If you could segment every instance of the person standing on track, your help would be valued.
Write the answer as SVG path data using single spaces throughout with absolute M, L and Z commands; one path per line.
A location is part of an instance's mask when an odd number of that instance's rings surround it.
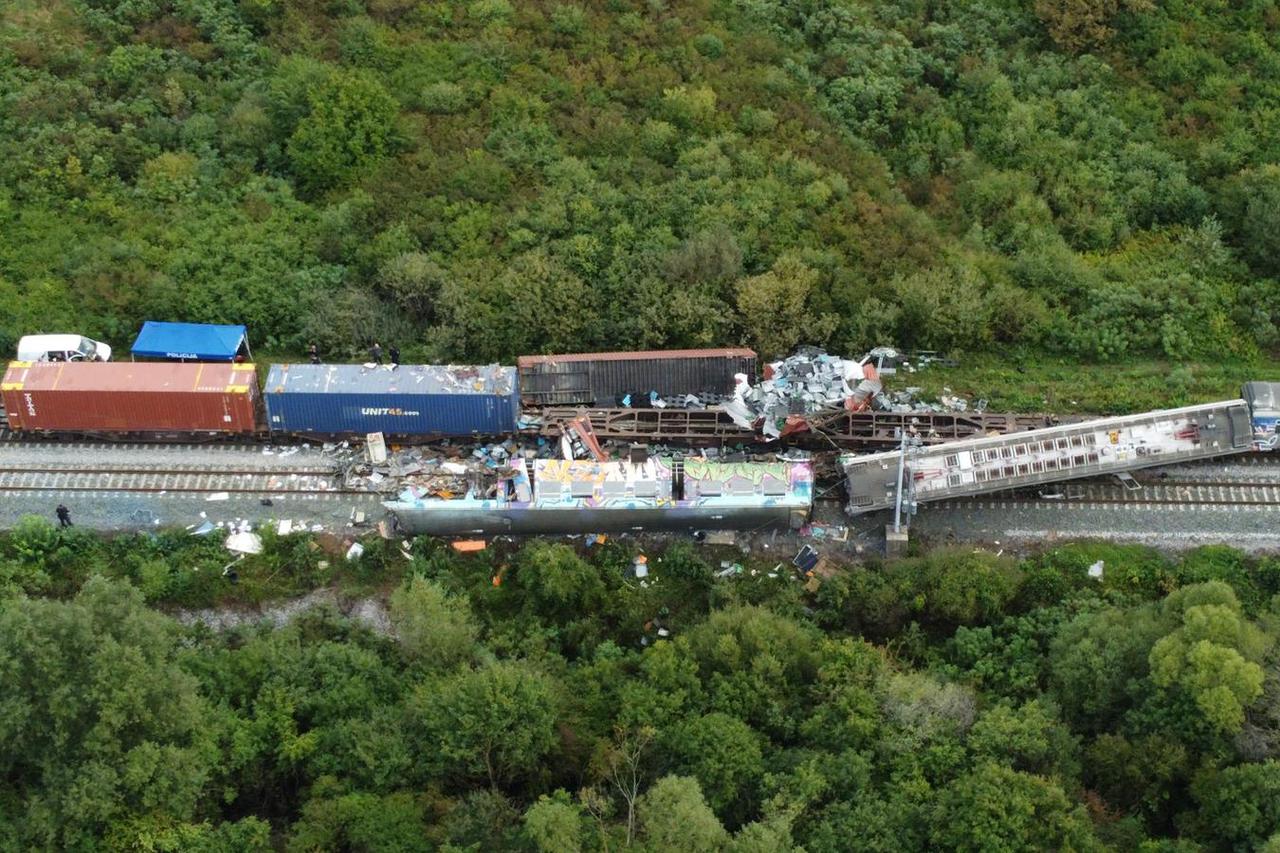
M 390 345 L 388 352 L 389 352 L 390 363 L 398 365 L 400 362 L 400 351 L 398 347 L 394 345 Z
M 58 519 L 60 527 L 64 528 L 73 526 L 70 517 L 69 509 L 64 504 L 59 504 L 56 508 L 55 512 Z
M 381 365 L 383 361 L 383 353 L 381 345 L 375 341 L 370 348 L 369 352 L 371 362 L 378 365 Z
M 317 345 L 315 343 L 311 343 L 309 347 L 308 352 L 311 364 L 316 365 L 320 363 L 320 358 Z

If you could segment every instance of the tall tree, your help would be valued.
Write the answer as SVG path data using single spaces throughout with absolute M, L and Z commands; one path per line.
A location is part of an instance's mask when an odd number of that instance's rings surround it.
M 6 799 L 19 805 L 23 818 L 13 824 L 24 845 L 54 849 L 89 849 L 112 822 L 135 813 L 150 813 L 181 821 L 195 815 L 201 791 L 217 756 L 209 732 L 210 714 L 194 680 L 176 664 L 178 626 L 172 620 L 145 607 L 141 594 L 129 585 L 92 577 L 73 601 L 10 599 L 0 602 L 0 775 Z
M 736 304 L 751 343 L 767 358 L 786 356 L 798 343 L 826 339 L 835 329 L 839 321 L 835 316 L 814 311 L 811 302 L 820 279 L 820 273 L 806 265 L 799 257 L 787 255 L 778 259 L 769 271 L 740 280 L 736 286 Z
M 456 785 L 482 780 L 495 790 L 519 778 L 537 773 L 540 761 L 555 747 L 555 726 L 558 705 L 551 680 L 527 662 L 499 662 L 419 686 L 409 701 L 410 716 L 421 730 L 422 763 Z
M 652 851 L 683 851 L 687 853 L 711 853 L 720 849 L 728 841 L 728 836 L 720 822 L 705 801 L 696 780 L 687 777 L 666 776 L 656 782 L 641 799 L 638 814 L 644 837 Z
M 407 656 L 429 669 L 447 670 L 470 659 L 475 647 L 476 631 L 466 599 L 448 595 L 440 584 L 414 574 L 393 593 L 390 599 L 390 617 L 398 639 Z
M 1023 773 L 992 763 L 986 763 L 952 783 L 939 797 L 931 835 L 934 844 L 941 848 L 958 851 L 1019 850 L 1074 851 L 1101 850 L 1082 806 L 1072 804 L 1058 785 L 1041 777 Z

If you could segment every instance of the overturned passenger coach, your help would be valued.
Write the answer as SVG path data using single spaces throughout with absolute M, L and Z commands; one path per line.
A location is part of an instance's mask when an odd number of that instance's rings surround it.
M 1232 455 L 1255 450 L 1274 450 L 1280 383 L 1250 382 L 1244 387 L 1241 399 L 1094 420 L 1019 433 L 962 440 L 928 447 L 894 451 L 841 457 L 849 498 L 847 509 L 853 515 L 894 508 L 900 499 L 907 506 L 927 502 Z
M 673 458 L 635 457 L 605 462 L 513 459 L 509 468 L 489 473 L 486 480 L 472 482 L 465 494 L 449 498 L 416 495 L 411 489 L 384 505 L 395 514 L 402 529 L 413 534 L 450 535 L 485 535 L 719 529 L 796 529 L 807 521 L 813 501 L 813 473 L 809 462 L 721 463 Z

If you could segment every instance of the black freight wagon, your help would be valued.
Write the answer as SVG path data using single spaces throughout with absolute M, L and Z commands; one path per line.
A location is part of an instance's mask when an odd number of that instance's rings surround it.
M 626 394 L 639 395 L 645 400 L 652 391 L 663 397 L 686 395 L 726 397 L 732 394 L 735 385 L 734 374 L 745 374 L 753 383 L 756 376 L 757 355 L 753 350 L 742 348 L 567 354 L 518 357 L 517 362 L 522 405 L 535 407 L 565 405 L 616 406 Z

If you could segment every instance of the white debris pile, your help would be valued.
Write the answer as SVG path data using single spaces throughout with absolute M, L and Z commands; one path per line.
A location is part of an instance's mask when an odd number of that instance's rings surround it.
M 733 399 L 724 405 L 724 409 L 738 425 L 750 430 L 757 427 L 766 438 L 774 439 L 786 434 L 789 420 L 802 419 L 807 415 L 844 408 L 855 411 L 867 408 L 883 387 L 870 354 L 859 360 L 840 358 L 813 347 L 803 347 L 787 359 L 767 364 L 761 381 L 752 387 L 741 374 Z
M 885 392 L 876 399 L 876 408 L 881 410 L 900 413 L 928 412 L 935 413 L 962 413 L 967 412 L 982 413 L 987 409 L 988 401 L 982 398 L 972 403 L 965 398 L 954 394 L 950 388 L 944 387 L 936 402 L 923 399 L 923 388 L 911 386 L 900 390 Z

